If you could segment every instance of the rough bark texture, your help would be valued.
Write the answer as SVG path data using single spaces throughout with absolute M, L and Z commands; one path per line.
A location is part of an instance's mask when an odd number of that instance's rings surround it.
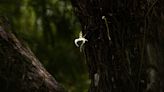
M 0 17 L 0 92 L 64 92 L 64 91 L 60 84 L 58 84 L 56 80 L 46 71 L 39 61 L 34 55 L 29 48 L 21 43 L 12 33 L 8 32 L 9 30 L 9 26 L 7 22 L 4 17 Z
M 74 8 L 75 12 L 79 19 L 81 23 L 83 35 L 87 35 L 84 37 L 89 40 L 85 45 L 84 49 L 87 60 L 88 70 L 89 68 L 89 74 L 91 81 L 89 92 L 164 92 L 164 83 L 163 85 L 164 79 L 164 60 L 162 59 L 164 56 L 162 48 L 163 34 L 164 28 L 163 30 L 164 20 L 164 9 L 163 5 L 164 1 L 162 0 L 72 0 L 72 4 Z M 107 23 L 102 18 L 102 16 L 105 16 Z M 109 27 L 109 31 L 108 33 L 107 27 Z M 110 35 L 111 41 L 109 38 Z

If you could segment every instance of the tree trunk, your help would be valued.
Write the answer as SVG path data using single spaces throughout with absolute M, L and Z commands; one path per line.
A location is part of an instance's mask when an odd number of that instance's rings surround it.
M 90 76 L 91 82 L 89 92 L 164 92 L 164 83 L 163 85 L 164 79 L 164 65 L 162 44 L 163 39 L 161 34 L 163 30 L 164 20 L 164 9 L 163 5 L 164 1 L 162 0 L 72 0 L 72 4 L 75 12 L 78 17 L 82 27 L 82 32 L 85 37 L 88 41 L 85 45 L 84 50 L 86 56 L 89 73 L 89 78 Z
M 0 17 L 0 92 L 64 92 L 64 91 L 60 84 L 47 72 L 39 61 L 34 55 L 29 48 L 21 43 L 13 34 L 9 32 L 9 26 L 5 18 L 4 17 Z

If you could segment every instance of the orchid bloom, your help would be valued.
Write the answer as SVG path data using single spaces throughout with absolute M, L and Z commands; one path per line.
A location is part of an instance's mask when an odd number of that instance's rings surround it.
M 86 41 L 89 41 L 87 39 L 82 36 L 82 32 L 79 33 L 79 38 L 75 39 L 75 41 L 74 42 L 77 47 L 79 47 L 79 46 L 78 42 L 82 42 L 80 46 L 80 53 L 82 50 L 82 48 Z

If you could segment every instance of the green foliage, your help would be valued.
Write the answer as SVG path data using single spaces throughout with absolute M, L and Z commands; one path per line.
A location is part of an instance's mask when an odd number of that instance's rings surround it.
M 85 64 L 84 59 L 80 53 L 78 48 L 74 45 L 74 39 L 77 37 L 80 30 L 80 26 L 75 16 L 74 16 L 72 8 L 70 3 L 69 0 L 15 0 L 4 0 L 0 1 L 0 14 L 8 17 L 12 27 L 15 34 L 27 42 L 30 47 L 35 54 L 40 60 L 51 74 L 55 76 L 58 82 L 60 83 L 70 91 L 68 92 L 86 92 L 88 88 L 89 82 Z

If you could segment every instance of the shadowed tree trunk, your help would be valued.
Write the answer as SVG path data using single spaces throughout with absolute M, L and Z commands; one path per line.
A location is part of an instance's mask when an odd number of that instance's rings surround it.
M 10 29 L 8 24 L 5 18 L 4 17 L 0 17 L 0 92 L 64 92 L 64 91 L 60 84 L 47 72 L 39 61 L 34 55 L 29 48 L 21 43 L 13 34 L 9 32 Z
M 85 37 L 88 41 L 85 45 L 84 50 L 86 56 L 89 73 L 89 78 L 90 76 L 91 82 L 89 92 L 164 92 L 164 83 L 163 85 L 164 79 L 164 62 L 163 58 L 164 56 L 162 46 L 163 37 L 164 15 L 164 9 L 163 5 L 164 1 L 162 0 L 72 0 L 72 4 L 75 12 L 78 17 L 82 27 L 82 32 Z

